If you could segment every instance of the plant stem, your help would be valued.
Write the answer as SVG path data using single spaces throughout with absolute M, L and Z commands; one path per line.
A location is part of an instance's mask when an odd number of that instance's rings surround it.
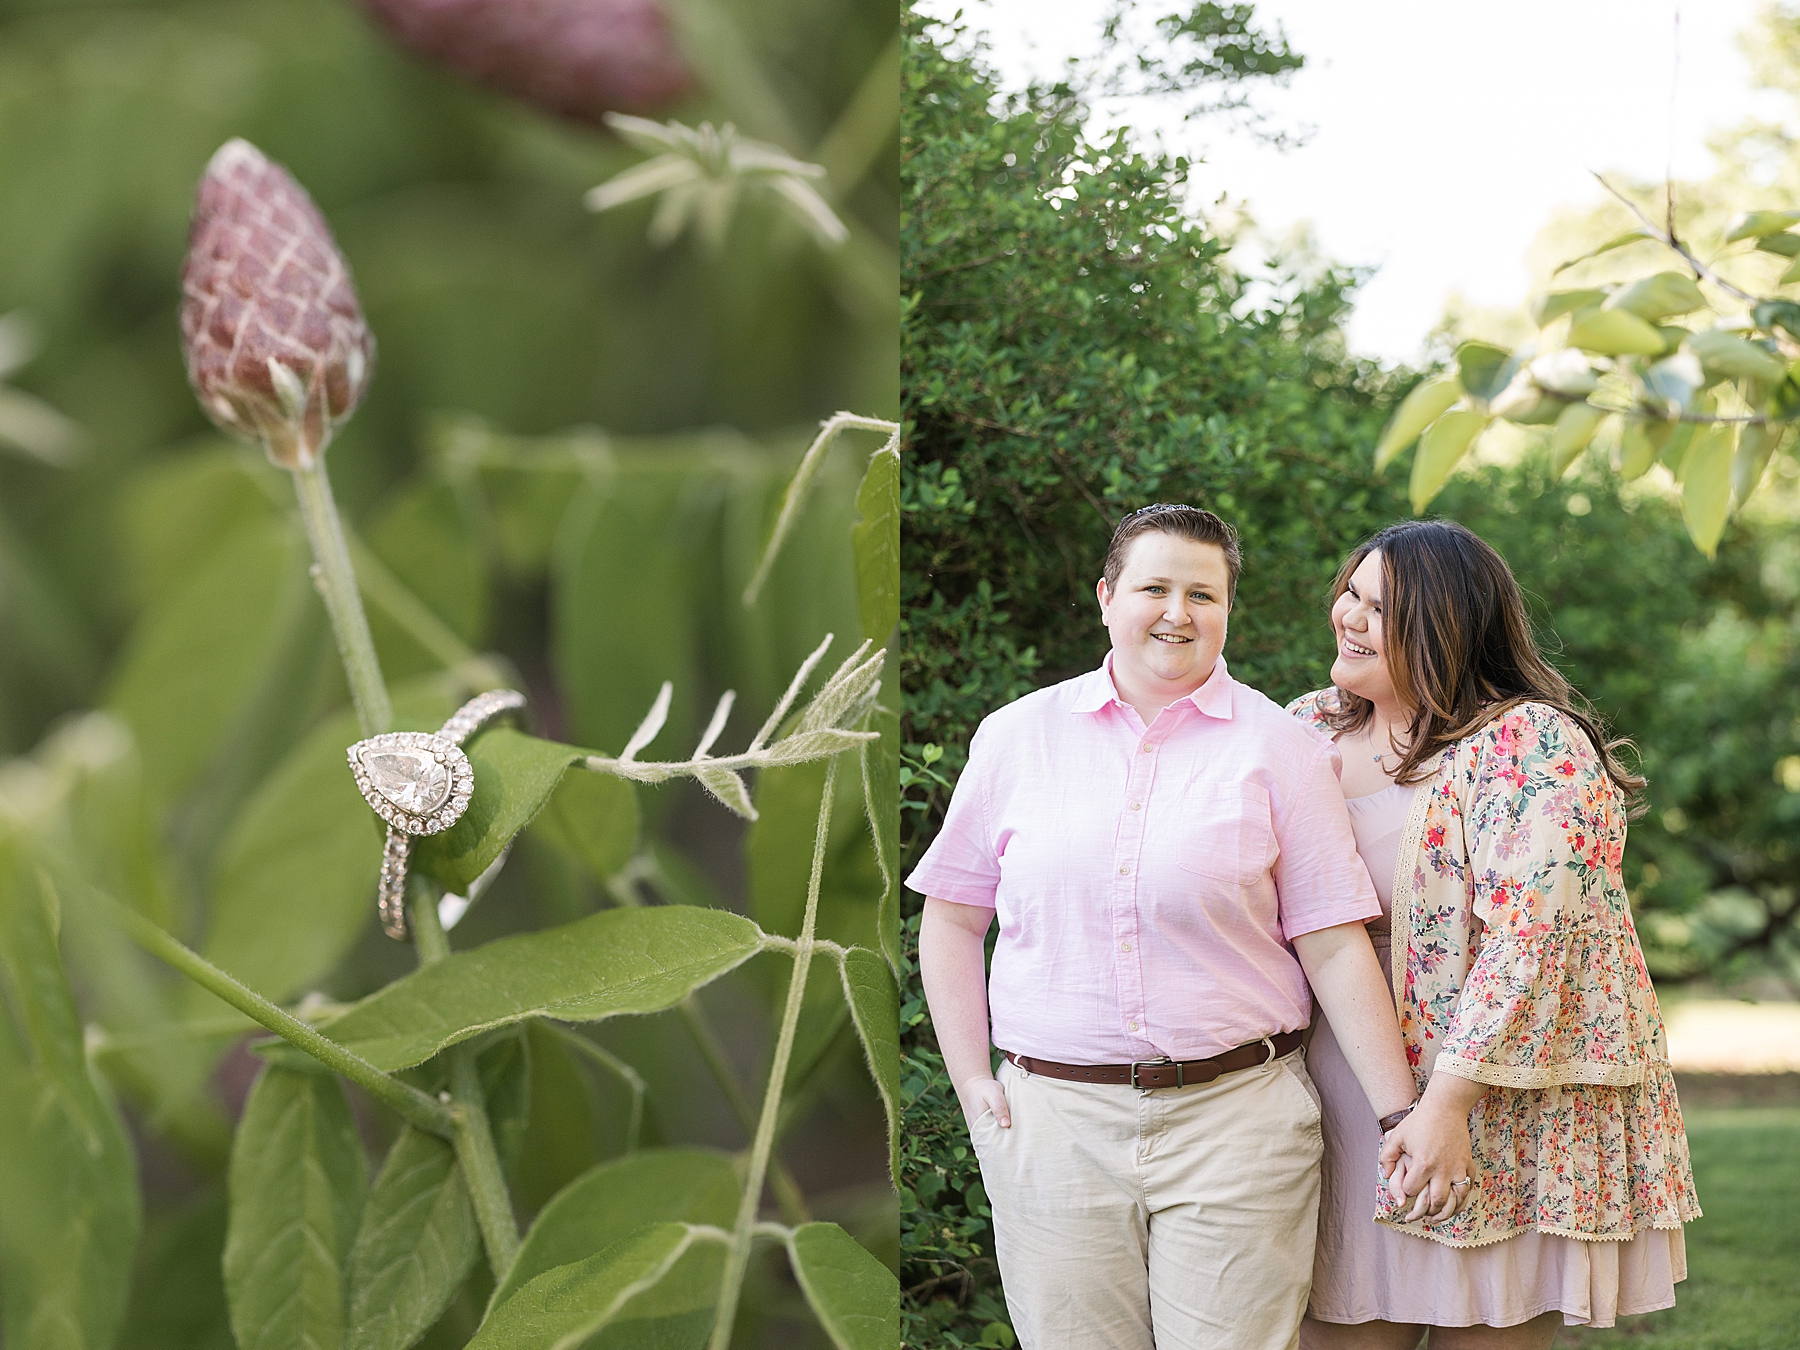
M 448 1138 L 453 1136 L 453 1114 L 441 1102 L 381 1070 L 268 1001 L 190 949 L 140 913 L 112 897 L 98 892 L 111 907 L 131 938 L 146 951 L 169 964 L 229 1004 L 359 1086 L 420 1129 Z
M 632 1100 L 626 1133 L 625 1150 L 627 1154 L 635 1152 L 638 1146 L 647 1087 L 641 1075 L 628 1063 L 572 1028 L 548 1019 L 541 1019 L 541 1024 L 573 1049 L 589 1058 L 625 1083 L 632 1093 Z
M 815 846 L 802 929 L 795 947 L 794 962 L 783 1016 L 770 1069 L 763 1106 L 749 1158 L 746 1180 L 723 1275 L 719 1308 L 708 1350 L 728 1350 L 752 1243 L 790 1059 L 802 1007 L 810 962 L 813 954 L 821 878 L 835 787 L 837 760 L 834 756 L 828 763 L 815 837 Z
M 460 678 L 471 691 L 506 686 L 509 677 L 491 660 L 473 649 L 390 570 L 382 560 L 351 531 L 344 532 L 361 594 L 378 610 L 386 614 L 448 670 Z
M 322 456 L 309 465 L 293 471 L 300 511 L 315 560 L 314 576 L 331 621 L 363 736 L 368 737 L 388 731 L 392 722 L 391 707 L 362 605 L 342 526 L 334 503 Z
M 453 1130 L 451 1137 L 476 1213 L 494 1282 L 499 1285 L 520 1249 L 520 1240 L 486 1108 L 486 1100 L 472 1045 L 459 1044 L 446 1052 L 452 1075 L 450 1116 Z M 432 965 L 450 954 L 448 939 L 438 919 L 436 887 L 422 882 L 411 887 L 410 918 L 421 966 Z

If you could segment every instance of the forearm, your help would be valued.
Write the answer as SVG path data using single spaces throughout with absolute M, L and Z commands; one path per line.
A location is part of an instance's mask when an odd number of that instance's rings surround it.
M 1440 1069 L 1432 1074 L 1421 1102 L 1421 1109 L 1429 1109 L 1463 1121 L 1488 1090 L 1488 1085 Z
M 1300 936 L 1292 942 L 1318 1003 L 1328 1019 L 1344 1055 L 1378 1118 L 1407 1107 L 1417 1098 L 1412 1072 L 1408 1065 L 1392 1000 L 1364 926 L 1360 924 L 1345 924 Z
M 959 1090 L 972 1078 L 992 1077 L 983 935 L 958 922 L 940 906 L 950 907 L 950 902 L 930 898 L 924 911 L 919 940 L 920 975 L 936 1036 L 952 1084 Z

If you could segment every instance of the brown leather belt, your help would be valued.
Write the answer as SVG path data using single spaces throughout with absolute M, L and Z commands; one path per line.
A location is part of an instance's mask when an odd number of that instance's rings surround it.
M 1070 1081 L 1131 1086 L 1142 1089 L 1181 1087 L 1209 1082 L 1223 1074 L 1260 1065 L 1269 1058 L 1268 1047 L 1272 1043 L 1276 1057 L 1287 1056 L 1302 1045 L 1303 1031 L 1291 1031 L 1246 1044 L 1209 1059 L 1189 1061 L 1151 1061 L 1120 1065 L 1083 1065 L 1062 1063 L 1004 1052 L 1005 1058 L 1028 1073 Z

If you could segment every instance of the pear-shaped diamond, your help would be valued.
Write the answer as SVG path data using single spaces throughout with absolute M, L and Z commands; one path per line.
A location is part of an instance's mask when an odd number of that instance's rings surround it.
M 368 747 L 361 751 L 361 760 L 371 786 L 387 800 L 410 815 L 425 815 L 435 810 L 447 800 L 451 792 L 452 780 L 451 771 L 426 751 L 392 747 Z

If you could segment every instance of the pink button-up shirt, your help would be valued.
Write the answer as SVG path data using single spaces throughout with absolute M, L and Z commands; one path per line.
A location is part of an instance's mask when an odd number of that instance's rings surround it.
M 1379 902 L 1357 850 L 1339 782 L 1336 747 L 1258 692 L 1232 680 L 1222 657 L 1204 686 L 1164 709 L 1150 727 L 1116 694 L 1109 657 L 1101 669 L 1031 694 L 989 715 L 979 727 L 940 833 L 906 883 L 913 889 L 950 902 L 996 908 L 1000 927 L 988 986 L 993 1043 L 1015 1053 L 1073 1063 L 1113 1064 L 1161 1058 L 1200 1059 L 1270 1034 L 1306 1027 L 1311 1013 L 1310 988 L 1288 941 L 1311 931 L 1377 917 Z

